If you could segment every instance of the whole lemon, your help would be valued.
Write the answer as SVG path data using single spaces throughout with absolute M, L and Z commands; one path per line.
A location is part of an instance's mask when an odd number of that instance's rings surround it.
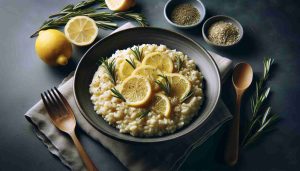
M 62 65 L 66 65 L 71 56 L 72 52 L 72 48 L 71 44 L 67 39 L 63 33 L 57 30 L 53 29 L 47 29 L 49 30 L 44 30 L 40 31 L 35 43 L 35 48 L 36 52 L 40 58 L 41 59 L 46 63 L 53 66 Z

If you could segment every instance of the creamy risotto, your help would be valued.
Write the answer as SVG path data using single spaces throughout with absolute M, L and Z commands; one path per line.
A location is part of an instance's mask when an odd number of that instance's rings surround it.
M 169 49 L 165 45 L 147 44 L 130 47 L 123 50 L 117 50 L 106 62 L 114 67 L 109 70 L 102 64 L 96 72 L 90 85 L 91 100 L 94 105 L 94 110 L 110 124 L 115 127 L 122 133 L 127 133 L 133 136 L 145 137 L 158 136 L 174 133 L 177 130 L 190 123 L 192 119 L 198 112 L 202 104 L 204 97 L 202 87 L 203 76 L 196 66 L 193 60 L 186 55 L 179 51 Z M 154 70 L 157 75 L 152 75 L 152 77 L 144 76 L 132 76 L 139 75 L 138 69 L 142 70 L 147 67 Z M 137 99 L 139 100 L 143 98 L 144 101 L 136 101 L 139 103 L 129 103 L 129 98 Z M 129 94 L 133 86 L 139 94 Z M 133 85 L 135 78 L 141 85 Z M 113 79 L 110 72 L 113 71 L 115 75 Z M 141 90 L 137 90 L 142 86 L 146 87 Z M 147 70 L 144 70 L 144 74 L 149 74 Z M 144 91 L 148 93 L 143 94 Z

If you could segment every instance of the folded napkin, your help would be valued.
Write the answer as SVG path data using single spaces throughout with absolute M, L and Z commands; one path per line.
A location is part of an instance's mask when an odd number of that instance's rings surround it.
M 156 144 L 132 144 L 118 141 L 104 135 L 98 131 L 81 115 L 79 110 L 76 105 L 73 94 L 73 83 L 74 79 L 72 73 L 59 85 L 59 89 L 69 102 L 75 114 L 78 125 L 91 137 L 113 153 L 121 162 L 124 166 L 133 171 L 169 170 L 178 170 L 193 149 L 197 147 L 218 130 L 222 124 L 231 118 L 231 114 L 230 113 L 222 101 L 220 100 L 216 108 L 209 119 L 195 131 L 188 135 L 173 141 Z M 73 170 L 85 170 L 83 163 L 74 145 L 69 137 L 61 132 L 52 124 L 41 100 L 31 108 L 25 115 L 26 119 L 32 124 L 35 132 L 39 139 L 47 146 L 49 151 L 58 157 L 62 162 L 64 164 Z M 222 57 L 212 52 L 209 52 L 215 60 L 219 68 L 221 74 L 223 78 L 231 67 L 232 61 Z M 127 23 L 115 31 L 123 29 L 134 27 L 131 23 Z

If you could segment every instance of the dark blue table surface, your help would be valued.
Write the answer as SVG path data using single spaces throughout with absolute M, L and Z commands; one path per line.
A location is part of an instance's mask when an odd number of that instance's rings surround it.
M 190 37 L 208 49 L 214 51 L 231 59 L 235 62 L 245 61 L 252 64 L 256 77 L 262 72 L 262 60 L 266 56 L 275 58 L 276 64 L 269 84 L 272 89 L 270 104 L 272 105 L 272 111 L 280 115 L 282 119 L 277 125 L 277 129 L 263 137 L 259 142 L 248 149 L 241 152 L 240 160 L 237 166 L 232 168 L 227 167 L 223 164 L 222 159 L 226 126 L 221 129 L 204 144 L 193 152 L 183 165 L 181 170 L 298 170 L 300 166 L 300 130 L 299 103 L 300 87 L 300 72 L 299 68 L 300 60 L 300 38 L 299 34 L 300 27 L 299 2 L 288 0 L 266 0 L 262 1 L 236 0 L 202 0 L 207 10 L 207 17 L 219 14 L 229 15 L 240 21 L 244 28 L 245 32 L 243 40 L 237 47 L 230 49 L 214 49 L 205 43 L 201 35 L 201 26 L 192 30 L 179 30 L 169 25 L 163 16 L 163 7 L 167 0 L 137 0 L 138 5 L 147 18 L 151 26 L 160 27 L 180 32 Z M 81 48 L 75 47 L 73 53 L 73 60 L 67 67 L 55 68 L 47 66 L 38 59 L 34 50 L 35 40 L 28 37 L 38 28 L 48 15 L 59 10 L 65 5 L 73 1 L 47 0 L 14 0 L 8 1 L 0 0 L 0 50 L 1 54 L 0 69 L 0 94 L 1 98 L 0 111 L 0 170 L 68 170 L 62 163 L 47 150 L 34 134 L 30 125 L 25 119 L 23 115 L 33 104 L 39 100 L 39 93 L 60 83 L 62 79 L 75 69 L 76 65 L 88 47 Z M 120 170 L 127 170 L 118 160 L 98 143 L 94 141 L 79 129 L 78 134 L 80 140 L 98 167 L 103 171 Z M 223 99 L 231 109 L 233 105 L 233 91 L 228 80 L 223 88 Z M 242 114 L 242 120 L 249 112 L 249 98 L 251 90 L 246 94 Z M 100 30 L 99 37 L 105 37 L 110 31 Z

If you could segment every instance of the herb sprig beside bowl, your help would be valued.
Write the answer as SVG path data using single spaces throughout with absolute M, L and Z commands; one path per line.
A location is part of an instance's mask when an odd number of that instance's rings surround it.
M 242 148 L 245 148 L 252 144 L 257 140 L 265 133 L 271 130 L 273 126 L 280 116 L 276 114 L 271 114 L 271 108 L 270 106 L 266 107 L 264 107 L 266 100 L 268 97 L 271 89 L 270 87 L 266 87 L 266 82 L 267 82 L 269 78 L 269 74 L 274 61 L 274 59 L 270 58 L 265 58 L 263 62 L 264 68 L 263 77 L 256 82 L 256 87 L 255 94 L 252 96 L 251 101 L 251 108 L 252 114 L 250 118 L 246 132 L 244 136 L 241 144 Z

